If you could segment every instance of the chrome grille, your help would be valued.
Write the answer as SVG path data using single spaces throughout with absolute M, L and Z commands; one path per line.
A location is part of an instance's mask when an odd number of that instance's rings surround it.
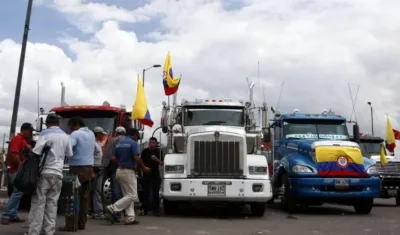
M 377 162 L 376 167 L 377 167 L 377 171 L 381 174 L 386 175 L 400 176 L 400 162 L 390 162 L 383 166 L 382 166 L 380 162 Z
M 237 141 L 194 141 L 194 168 L 192 171 L 194 177 L 205 177 L 209 176 L 218 177 L 237 177 L 243 175 L 243 171 L 240 168 L 240 143 Z

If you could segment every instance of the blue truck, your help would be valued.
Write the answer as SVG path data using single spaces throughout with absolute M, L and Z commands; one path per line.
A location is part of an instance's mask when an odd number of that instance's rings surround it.
M 356 142 L 350 141 L 347 125 L 349 124 L 344 117 L 325 110 L 320 114 L 301 113 L 297 109 L 292 113 L 280 115 L 279 111 L 275 111 L 273 121 L 264 137 L 272 142 L 273 147 L 274 171 L 271 182 L 274 196 L 272 200 L 280 199 L 283 210 L 294 213 L 299 206 L 318 205 L 325 203 L 336 203 L 354 206 L 355 211 L 360 214 L 369 214 L 373 206 L 373 199 L 380 196 L 380 182 L 379 173 L 376 168 L 375 162 L 362 156 L 361 150 L 358 144 L 359 138 Z M 353 123 L 353 136 L 359 136 L 358 124 Z

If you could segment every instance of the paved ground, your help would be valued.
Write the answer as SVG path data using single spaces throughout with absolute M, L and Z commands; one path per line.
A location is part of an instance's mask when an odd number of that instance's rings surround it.
M 137 226 L 111 225 L 106 221 L 98 221 L 90 220 L 86 230 L 77 232 L 82 235 L 87 234 L 97 234 L 101 235 L 118 234 L 126 234 L 130 233 L 144 235 L 163 234 L 186 235 L 262 235 L 270 234 L 292 235 L 321 235 L 325 234 L 356 235 L 361 235 L 365 234 L 372 235 L 389 235 L 400 234 L 400 208 L 394 207 L 394 200 L 383 200 L 377 199 L 375 207 L 370 215 L 366 216 L 362 216 L 354 214 L 353 208 L 332 205 L 328 205 L 323 207 L 312 207 L 306 212 L 294 215 L 294 218 L 289 217 L 275 206 L 267 206 L 264 218 L 258 218 L 249 217 L 246 213 L 246 209 L 242 212 L 236 212 L 230 211 L 225 208 L 213 208 L 208 210 L 200 209 L 187 209 L 183 208 L 181 211 L 182 215 L 171 217 L 155 217 L 149 216 L 143 217 L 139 217 L 141 224 Z M 9 235 L 23 234 L 26 230 L 26 225 L 16 224 L 5 226 L 0 226 L 0 234 Z M 58 220 L 61 226 L 63 224 L 63 219 L 61 216 Z M 21 213 L 21 217 L 26 217 L 26 213 Z M 70 234 L 58 232 L 59 235 Z

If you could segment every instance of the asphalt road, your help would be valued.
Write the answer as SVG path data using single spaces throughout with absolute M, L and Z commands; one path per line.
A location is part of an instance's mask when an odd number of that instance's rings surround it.
M 370 215 L 356 215 L 352 207 L 346 207 L 334 205 L 326 205 L 322 207 L 310 207 L 306 211 L 290 216 L 283 212 L 276 206 L 267 206 L 264 218 L 252 218 L 244 207 L 242 212 L 231 210 L 227 208 L 181 208 L 179 216 L 168 217 L 164 216 L 158 217 L 148 216 L 142 217 L 138 217 L 141 223 L 136 226 L 112 225 L 107 221 L 89 220 L 86 230 L 77 232 L 81 235 L 88 234 L 110 235 L 129 234 L 151 235 L 158 234 L 191 235 L 263 235 L 270 234 L 293 235 L 321 235 L 325 234 L 346 235 L 361 235 L 365 234 L 372 235 L 383 235 L 400 234 L 400 208 L 394 206 L 394 200 L 388 199 L 378 199 L 374 208 Z M 9 235 L 21 235 L 27 231 L 26 225 L 16 224 L 5 226 L 0 224 L 0 234 Z M 58 220 L 60 226 L 64 224 L 61 216 Z M 27 213 L 21 213 L 21 217 L 26 218 Z M 69 234 L 65 233 L 57 232 L 58 235 Z

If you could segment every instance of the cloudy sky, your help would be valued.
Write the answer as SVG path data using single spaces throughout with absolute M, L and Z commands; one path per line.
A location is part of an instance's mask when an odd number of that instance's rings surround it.
M 320 112 L 326 108 L 350 118 L 352 106 L 348 85 L 349 83 L 355 97 L 358 85 L 359 91 L 356 103 L 356 114 L 362 132 L 370 132 L 370 109 L 366 102 L 371 101 L 374 108 L 375 130 L 377 134 L 385 135 L 385 113 L 392 117 L 393 127 L 399 129 L 400 106 L 399 79 L 400 64 L 400 2 L 396 0 L 334 0 L 324 1 L 302 0 L 162 0 L 34 0 L 18 120 L 19 125 L 26 121 L 34 122 L 37 106 L 36 98 L 37 80 L 40 84 L 40 104 L 47 110 L 60 103 L 60 83 L 65 82 L 67 89 L 66 96 L 68 104 L 100 104 L 105 100 L 116 106 L 123 104 L 131 108 L 135 95 L 137 73 L 153 64 L 163 64 L 167 51 L 171 51 L 174 74 L 183 76 L 178 98 L 225 98 L 242 99 L 248 96 L 246 77 L 257 81 L 256 101 L 261 104 L 263 98 L 260 86 L 264 87 L 265 99 L 269 105 L 277 106 L 282 81 L 284 85 L 279 107 L 282 112 L 290 112 L 296 108 L 303 112 Z M 26 10 L 27 0 L 0 0 L 0 132 L 8 135 Z M 162 103 L 165 99 L 162 86 L 162 69 L 156 68 L 146 72 L 146 89 L 151 115 L 158 126 Z M 260 83 L 257 78 L 257 60 L 260 64 Z

